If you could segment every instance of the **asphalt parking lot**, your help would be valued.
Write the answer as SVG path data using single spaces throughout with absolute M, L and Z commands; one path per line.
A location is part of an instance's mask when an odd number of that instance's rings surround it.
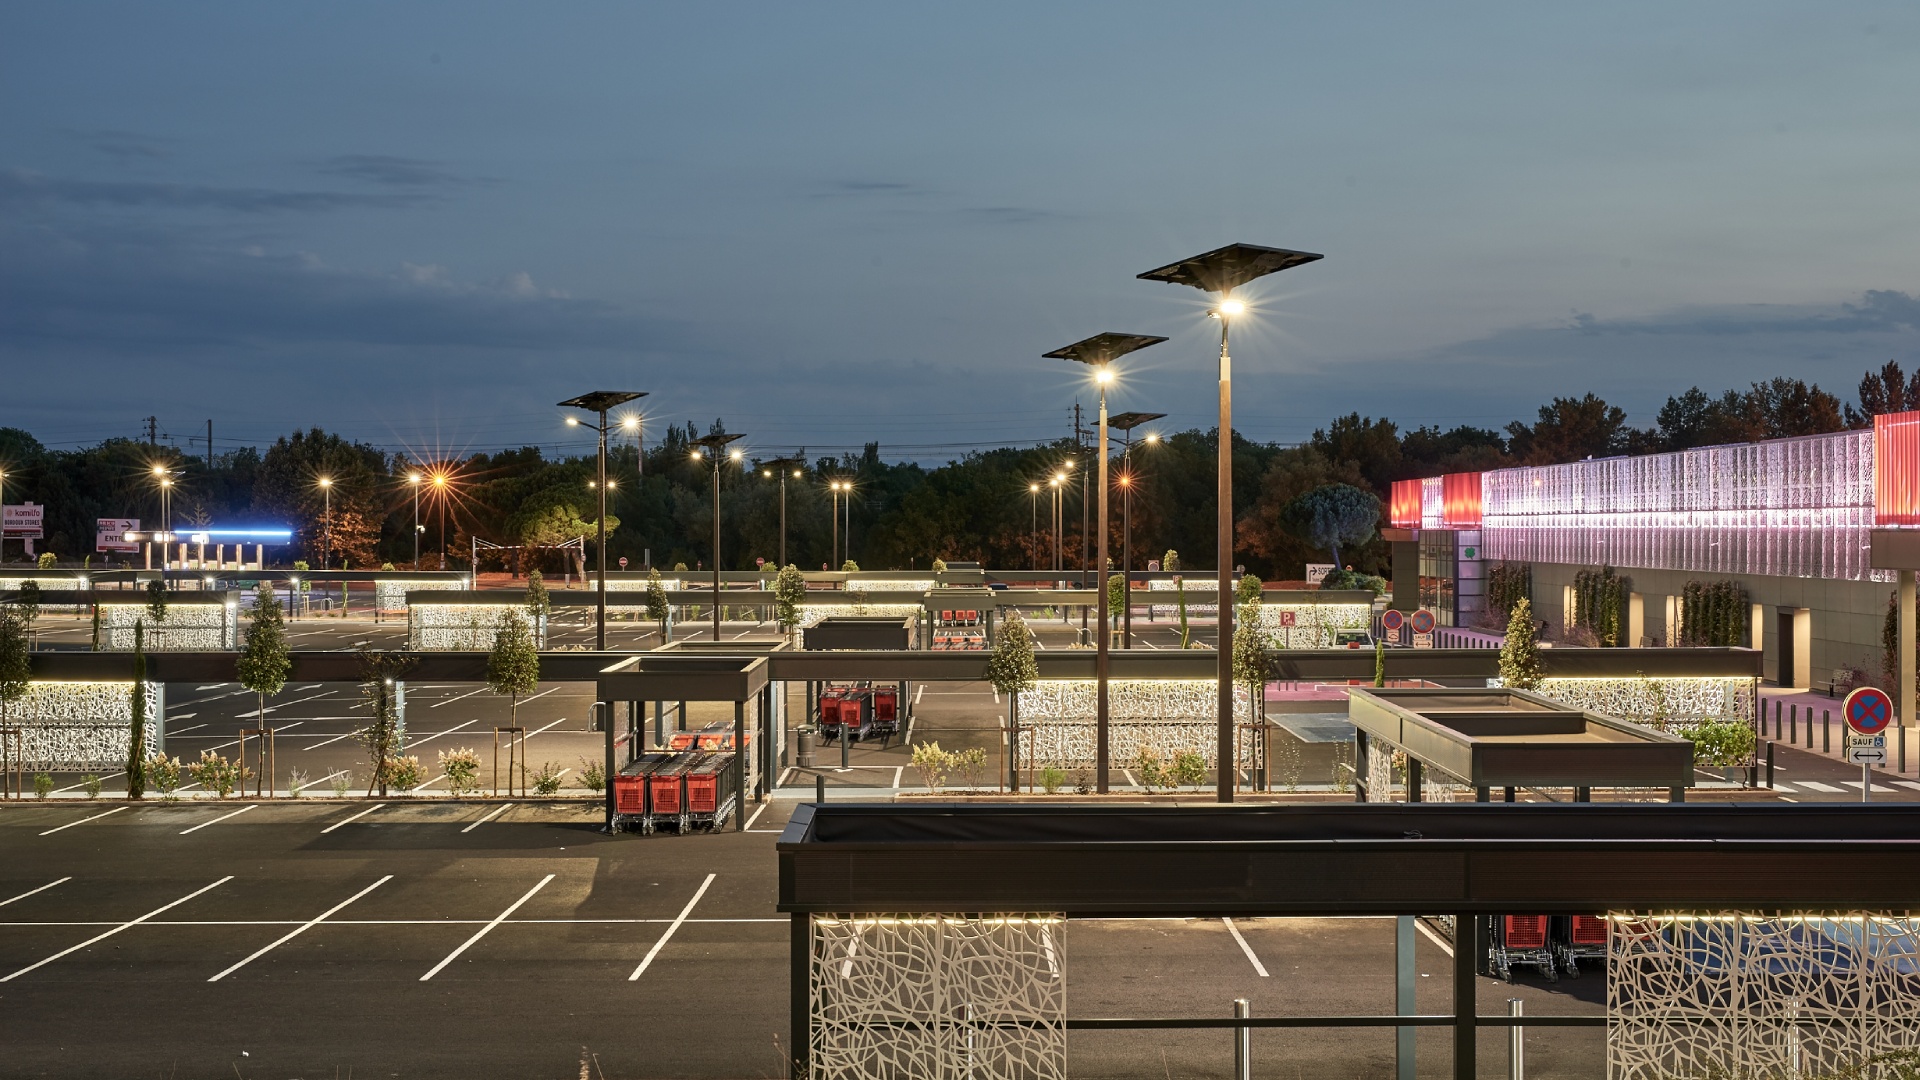
M 787 921 L 775 911 L 774 841 L 796 801 L 776 800 L 759 809 L 748 833 L 649 837 L 601 835 L 585 806 L 395 803 L 369 813 L 365 801 L 264 804 L 236 816 L 232 805 L 147 805 L 110 813 L 80 804 L 34 804 L 0 813 L 0 1034 L 7 1076 L 306 1077 L 577 1077 L 583 1051 L 605 1077 L 779 1077 L 786 1035 Z M 1389 1011 L 1392 1002 L 1392 922 L 1382 919 L 1074 922 L 1064 930 L 1069 1016 L 1225 1016 L 1234 997 L 1248 997 L 1259 1014 Z M 1073 1032 L 1069 1050 L 1074 1076 L 1228 1076 L 1231 1052 L 1224 1032 Z M 1261 1031 L 1254 1036 L 1260 1075 L 1390 1076 L 1391 1033 Z M 1593 976 L 1552 986 L 1481 981 L 1481 1011 L 1504 1012 L 1507 996 L 1527 998 L 1530 1012 L 1597 1012 L 1603 980 Z M 1599 1077 L 1598 1032 L 1542 1031 L 1529 1038 L 1537 1076 Z M 1422 1009 L 1449 1008 L 1448 958 L 1438 939 L 1422 934 L 1417 955 Z M 1444 1033 L 1420 1035 L 1421 1073 L 1444 1075 L 1449 1054 Z M 1484 1035 L 1486 1075 L 1503 1069 L 1504 1042 Z

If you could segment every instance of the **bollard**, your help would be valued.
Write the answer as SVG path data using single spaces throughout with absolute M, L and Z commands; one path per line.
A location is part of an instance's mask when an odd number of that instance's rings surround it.
M 1766 785 L 1769 790 L 1775 789 L 1775 743 L 1770 740 L 1767 744 L 1766 757 Z
M 1235 1025 L 1234 1062 L 1236 1080 L 1251 1080 L 1251 1025 Z M 1236 1019 L 1247 1019 L 1251 1017 L 1250 1002 L 1246 999 L 1235 999 L 1233 1003 L 1233 1014 Z
M 1509 1027 L 1509 1051 L 1508 1074 L 1509 1080 L 1524 1080 L 1525 1074 L 1524 1049 L 1524 1028 L 1516 1022 Z M 1508 1000 L 1508 1014 L 1511 1019 L 1523 1016 L 1523 1000 L 1515 998 Z
M 1831 753 L 1831 738 L 1830 711 L 1822 709 L 1822 753 Z
M 826 782 L 824 776 L 816 774 L 816 804 L 823 804 L 826 800 Z
M 1789 708 L 1789 714 L 1788 741 L 1790 745 L 1798 746 L 1798 707 L 1796 703 Z

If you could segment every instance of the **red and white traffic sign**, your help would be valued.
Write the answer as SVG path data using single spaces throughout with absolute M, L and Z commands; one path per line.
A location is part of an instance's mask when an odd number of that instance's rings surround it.
M 1844 701 L 1842 708 L 1843 719 L 1849 729 L 1860 735 L 1881 735 L 1892 724 L 1894 713 L 1893 702 L 1885 691 L 1871 687 L 1861 687 L 1851 692 Z
M 1423 608 L 1415 611 L 1411 617 L 1411 624 L 1413 631 L 1417 634 L 1430 634 L 1434 630 L 1436 623 L 1435 617 L 1432 611 Z
M 1381 614 L 1381 623 L 1382 629 L 1390 633 L 1397 633 L 1405 623 L 1406 618 L 1404 613 L 1396 609 L 1388 609 Z

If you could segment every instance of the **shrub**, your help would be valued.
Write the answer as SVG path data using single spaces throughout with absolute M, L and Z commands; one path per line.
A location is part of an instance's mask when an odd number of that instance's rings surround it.
M 1056 794 L 1065 783 L 1067 778 L 1066 773 L 1060 768 L 1049 766 L 1042 769 L 1039 774 L 1039 781 L 1043 791 L 1047 794 Z
M 1756 742 L 1755 732 L 1745 722 L 1734 720 L 1718 720 L 1700 724 L 1678 733 L 1694 744 L 1695 765 L 1722 767 L 1744 765 L 1752 760 Z
M 582 788 L 594 793 L 599 793 L 605 789 L 607 781 L 605 769 L 602 762 L 588 759 L 584 757 L 580 759 L 582 767 L 579 783 Z
M 944 574 L 947 570 L 947 564 L 943 559 L 935 558 L 931 564 L 931 569 L 934 574 Z
M 1522 598 L 1515 605 L 1511 613 L 1505 637 L 1499 654 L 1498 669 L 1503 685 L 1514 689 L 1529 690 L 1538 688 L 1543 677 L 1535 635 L 1535 625 L 1529 600 Z
M 41 772 L 35 774 L 33 780 L 34 792 L 37 799 L 44 800 L 52 794 L 54 789 L 54 778 L 48 773 Z
M 296 768 L 289 771 L 288 780 L 288 792 L 290 798 L 298 798 L 303 790 L 308 784 L 308 777 L 304 770 Z
M 1165 784 L 1167 777 L 1166 769 L 1159 752 L 1149 747 L 1143 746 L 1137 749 L 1131 764 L 1137 780 L 1148 792 L 1152 792 Z
M 911 765 L 918 772 L 930 793 L 938 793 L 954 763 L 954 755 L 941 749 L 937 741 L 914 745 L 911 757 Z
M 1617 575 L 1611 566 L 1603 566 L 1599 568 L 1580 571 L 1575 578 L 1575 612 L 1572 623 L 1591 631 L 1599 647 L 1618 647 L 1624 644 L 1621 639 L 1624 607 L 1630 591 L 1630 580 Z
M 180 761 L 163 753 L 154 753 L 147 761 L 145 769 L 146 778 L 159 793 L 170 799 L 174 797 L 182 778 L 182 767 Z
M 860 572 L 860 568 L 856 561 L 848 557 L 843 563 L 840 569 L 843 572 Z
M 389 756 L 383 764 L 383 770 L 389 784 L 394 788 L 404 791 L 410 791 L 420 786 L 424 778 L 422 765 L 417 756 Z
M 1074 777 L 1075 787 L 1075 793 L 1083 796 L 1092 794 L 1093 789 L 1089 775 L 1086 769 L 1082 768 L 1075 771 Z
M 44 570 L 51 570 L 57 567 L 57 557 L 55 553 L 51 551 L 47 551 L 40 554 L 37 561 L 37 568 Z
M 352 787 L 352 775 L 350 771 L 343 771 L 337 775 L 330 778 L 330 787 L 335 798 L 343 798 Z
M 1384 595 L 1390 592 L 1390 586 L 1384 577 L 1343 569 L 1330 571 L 1319 587 L 1324 591 L 1343 590 L 1366 590 L 1378 595 Z
M 1175 752 L 1169 772 L 1175 785 L 1197 787 L 1204 783 L 1206 771 L 1205 756 L 1196 750 L 1188 749 Z
M 476 791 L 478 787 L 477 779 L 480 762 L 477 754 L 471 747 L 439 751 L 437 763 L 446 777 L 450 793 L 457 797 Z
M 97 799 L 101 792 L 101 779 L 97 774 L 87 773 L 82 776 L 83 789 L 89 799 Z
M 547 761 L 533 779 L 533 788 L 536 794 L 544 796 L 556 795 L 561 787 L 561 774 L 555 763 Z
M 236 763 L 211 750 L 205 750 L 199 760 L 188 765 L 187 771 L 195 783 L 223 798 L 231 795 L 241 778 Z
M 981 775 L 987 764 L 986 751 L 978 746 L 952 755 L 952 765 L 959 774 L 965 787 L 969 789 L 979 789 L 981 782 Z

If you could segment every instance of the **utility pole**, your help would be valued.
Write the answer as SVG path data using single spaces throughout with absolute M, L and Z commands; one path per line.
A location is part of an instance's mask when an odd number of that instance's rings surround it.
M 147 427 L 147 440 L 150 447 L 157 446 L 157 417 L 151 416 L 144 419 Z
M 1083 469 L 1081 477 L 1082 539 L 1082 559 L 1078 583 L 1078 588 L 1087 588 L 1087 575 L 1092 563 L 1091 538 L 1089 523 L 1089 502 L 1087 496 L 1087 481 L 1093 472 Z M 1084 453 L 1087 448 L 1087 438 L 1095 433 L 1083 425 L 1082 406 L 1076 401 L 1074 408 L 1074 436 L 1077 447 Z M 1083 604 L 1083 629 L 1086 628 L 1086 612 Z
M 207 464 L 210 470 L 214 467 L 213 428 L 213 423 L 211 419 L 207 419 Z

